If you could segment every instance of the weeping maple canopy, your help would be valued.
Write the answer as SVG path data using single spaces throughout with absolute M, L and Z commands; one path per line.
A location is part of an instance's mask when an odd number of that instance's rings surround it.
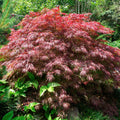
M 67 83 L 73 85 L 80 84 L 83 82 L 95 81 L 96 80 L 100 82 L 104 82 L 107 80 L 113 80 L 116 85 L 120 80 L 120 49 L 109 46 L 104 44 L 104 41 L 100 39 L 96 40 L 97 37 L 101 34 L 110 34 L 113 32 L 108 28 L 106 28 L 99 23 L 100 22 L 91 21 L 89 17 L 91 13 L 85 14 L 77 14 L 73 13 L 69 14 L 61 13 L 58 7 L 51 10 L 45 9 L 40 12 L 32 12 L 28 15 L 26 15 L 24 19 L 17 25 L 22 27 L 17 30 L 12 30 L 9 40 L 10 42 L 0 50 L 0 56 L 6 60 L 3 62 L 1 62 L 1 65 L 6 65 L 9 70 L 17 70 L 24 73 L 29 71 L 42 76 L 45 72 L 47 76 L 47 80 L 52 81 L 55 75 L 62 76 L 64 79 L 70 81 Z

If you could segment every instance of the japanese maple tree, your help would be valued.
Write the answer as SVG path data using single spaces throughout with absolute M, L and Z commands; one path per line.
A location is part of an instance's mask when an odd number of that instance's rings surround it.
M 28 15 L 26 15 L 24 19 L 19 23 L 20 29 L 16 30 L 13 29 L 10 37 L 9 38 L 9 43 L 0 50 L 0 56 L 6 60 L 3 62 L 1 62 L 1 65 L 6 65 L 9 70 L 18 71 L 24 73 L 29 71 L 41 77 L 45 72 L 47 81 L 55 81 L 55 76 L 59 76 L 62 78 L 59 82 L 64 86 L 71 86 L 74 88 L 78 88 L 82 83 L 86 84 L 91 81 L 96 81 L 99 83 L 103 83 L 106 81 L 112 80 L 114 85 L 118 85 L 120 78 L 120 49 L 109 46 L 105 44 L 103 40 L 99 39 L 95 39 L 101 34 L 111 34 L 113 31 L 101 25 L 99 22 L 91 21 L 89 17 L 91 15 L 90 13 L 84 14 L 77 14 L 73 13 L 69 14 L 61 13 L 58 7 L 51 10 L 45 9 L 40 12 L 32 12 Z M 65 93 L 64 91 L 61 92 Z

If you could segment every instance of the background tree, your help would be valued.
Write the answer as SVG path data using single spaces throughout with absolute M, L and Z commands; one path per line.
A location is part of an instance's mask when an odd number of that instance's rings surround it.
M 14 17 L 11 17 L 12 12 L 13 8 L 13 5 L 11 0 L 3 0 L 5 1 L 1 1 L 1 9 L 0 24 L 0 44 L 5 44 L 7 40 L 6 37 L 7 34 L 10 33 L 10 29 L 9 28 L 13 26 L 15 19 Z

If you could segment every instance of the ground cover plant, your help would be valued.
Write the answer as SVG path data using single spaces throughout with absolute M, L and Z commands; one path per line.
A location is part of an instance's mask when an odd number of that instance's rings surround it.
M 39 88 L 43 86 L 47 86 L 45 90 L 45 94 L 39 98 L 39 92 L 35 95 L 40 99 L 36 99 L 42 104 L 49 104 L 51 108 L 58 108 L 59 114 L 65 117 L 67 112 L 72 105 L 75 105 L 80 103 L 82 99 L 91 104 L 97 109 L 104 110 L 106 103 L 108 108 L 105 112 L 111 116 L 115 115 L 118 116 L 116 105 L 107 103 L 108 99 L 104 96 L 113 94 L 113 88 L 117 88 L 120 84 L 120 49 L 109 46 L 103 43 L 106 41 L 99 39 L 95 40 L 99 35 L 104 34 L 112 34 L 113 31 L 101 25 L 99 22 L 91 21 L 89 17 L 92 14 L 77 14 L 73 13 L 69 14 L 61 13 L 59 7 L 58 7 L 51 10 L 45 9 L 40 12 L 30 12 L 30 14 L 25 16 L 25 18 L 17 25 L 21 28 L 17 30 L 12 29 L 11 37 L 10 35 L 9 39 L 9 43 L 5 46 L 0 49 L 0 57 L 5 60 L 0 62 L 1 66 L 4 65 L 7 67 L 8 72 L 12 73 L 8 76 L 3 77 L 9 80 L 9 82 L 14 81 L 22 76 L 26 77 L 29 74 L 25 74 L 30 72 L 36 76 L 42 77 L 35 83 L 32 85 L 37 89 L 36 85 L 39 83 Z M 49 90 L 48 86 L 49 82 L 57 82 L 60 86 L 55 88 L 55 92 L 52 86 Z M 30 76 L 35 80 L 32 75 Z

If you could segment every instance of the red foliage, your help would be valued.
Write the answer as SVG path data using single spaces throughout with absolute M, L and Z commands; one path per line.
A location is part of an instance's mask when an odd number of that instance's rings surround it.
M 13 30 L 9 39 L 10 42 L 0 50 L 0 55 L 3 56 L 7 60 L 0 65 L 6 65 L 9 70 L 18 70 L 24 72 L 30 71 L 38 75 L 42 75 L 43 73 L 47 73 L 47 79 L 50 81 L 54 79 L 54 75 L 58 75 L 63 77 L 64 79 L 69 80 L 68 84 L 73 85 L 75 82 L 75 87 L 82 82 L 88 83 L 84 81 L 89 81 L 98 80 L 99 82 L 104 81 L 112 78 L 115 82 L 120 80 L 120 49 L 114 48 L 104 44 L 102 40 L 96 40 L 94 39 L 100 35 L 98 34 L 110 34 L 113 32 L 108 28 L 106 28 L 99 23 L 100 22 L 90 21 L 89 14 L 78 14 L 72 13 L 68 15 L 60 12 L 59 8 L 55 8 L 51 10 L 47 10 L 40 12 L 33 12 L 29 14 L 31 15 L 26 15 L 24 19 L 17 25 L 22 27 L 18 30 Z

